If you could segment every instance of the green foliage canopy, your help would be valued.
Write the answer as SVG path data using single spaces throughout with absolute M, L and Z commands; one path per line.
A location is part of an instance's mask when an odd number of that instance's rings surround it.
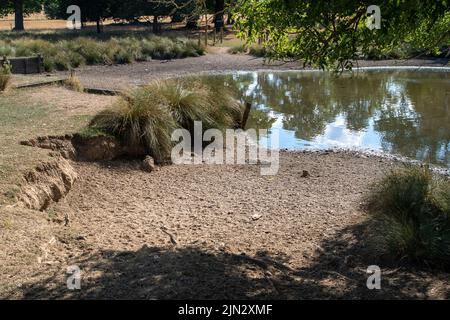
M 43 0 L 23 0 L 23 11 L 25 15 L 37 12 L 40 12 L 42 8 Z M 10 14 L 14 13 L 14 0 L 2 0 L 0 3 L 0 17 Z
M 441 46 L 450 43 L 450 9 L 448 0 L 435 0 L 431 1 L 413 0 L 379 0 L 377 4 L 381 10 L 381 29 L 369 29 L 366 25 L 368 7 L 373 4 L 373 0 L 237 0 L 233 14 L 241 36 L 245 38 L 250 42 L 254 42 L 259 38 L 265 39 L 265 45 L 271 49 L 272 58 L 283 59 L 289 58 L 302 59 L 307 64 L 323 68 L 351 69 L 352 65 L 350 61 L 360 55 L 369 55 L 372 51 L 382 52 L 398 47 L 406 43 L 418 45 L 423 52 L 438 52 Z

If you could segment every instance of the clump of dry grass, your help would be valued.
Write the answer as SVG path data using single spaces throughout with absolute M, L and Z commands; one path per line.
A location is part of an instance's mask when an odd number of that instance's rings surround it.
M 159 94 L 142 89 L 137 89 L 122 96 L 116 104 L 111 109 L 103 111 L 96 115 L 88 126 L 118 137 L 125 144 L 129 146 L 144 147 L 148 153 L 152 155 L 157 161 L 164 161 L 170 154 L 172 144 L 171 139 L 171 133 L 176 128 L 176 124 L 169 111 L 165 102 Z
M 64 81 L 64 85 L 68 88 L 77 92 L 84 92 L 84 87 L 83 85 L 79 79 L 75 74 L 71 73 L 69 77 L 69 78 Z
M 187 78 L 173 79 L 157 82 L 155 82 L 146 88 L 149 90 L 159 92 L 164 98 L 171 113 L 176 122 L 182 127 L 191 131 L 194 121 L 198 121 L 202 122 L 204 129 L 211 128 L 216 128 L 223 129 L 232 127 L 241 120 L 243 107 L 235 98 L 233 93 L 225 87 L 216 83 L 206 81 L 201 78 L 191 77 L 185 77 Z
M 0 67 L 0 92 L 2 92 L 6 90 L 9 85 L 11 81 L 12 76 L 11 73 L 11 67 L 8 61 L 2 64 Z
M 170 156 L 172 145 L 171 137 L 173 130 L 180 127 L 192 131 L 194 121 L 201 121 L 205 130 L 212 127 L 217 128 L 232 127 L 242 117 L 242 107 L 234 97 L 224 88 L 220 89 L 208 85 L 201 80 L 193 78 L 184 79 L 173 79 L 154 82 L 144 87 L 129 92 L 123 95 L 118 103 L 111 109 L 97 114 L 91 122 L 89 127 L 115 136 L 121 140 L 129 146 L 138 147 L 143 147 L 159 162 L 166 160 Z

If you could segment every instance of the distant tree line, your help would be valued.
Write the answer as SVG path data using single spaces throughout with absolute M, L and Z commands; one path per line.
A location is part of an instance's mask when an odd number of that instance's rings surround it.
M 19 31 L 24 30 L 24 16 L 44 10 L 47 16 L 52 19 L 65 19 L 69 16 L 66 9 L 71 5 L 78 5 L 81 10 L 82 23 L 89 22 L 96 22 L 97 26 L 97 31 L 101 32 L 102 21 L 109 19 L 125 20 L 130 22 L 137 21 L 144 16 L 148 16 L 152 17 L 153 31 L 157 32 L 159 29 L 159 17 L 170 17 L 173 22 L 179 22 L 186 21 L 186 27 L 191 28 L 197 27 L 198 20 L 202 14 L 214 14 L 214 21 L 217 29 L 221 28 L 224 23 L 224 15 L 235 1 L 233 0 L 98 0 L 94 1 L 90 0 L 2 0 L 0 4 L 0 17 L 10 14 L 15 14 L 15 23 L 14 30 Z

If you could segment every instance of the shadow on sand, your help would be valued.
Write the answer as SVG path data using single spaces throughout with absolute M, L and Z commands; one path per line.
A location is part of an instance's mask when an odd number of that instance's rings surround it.
M 209 251 L 196 247 L 149 247 L 145 245 L 137 251 L 101 251 L 78 260 L 77 263 L 83 272 L 81 290 L 72 291 L 67 289 L 65 270 L 39 282 L 23 286 L 24 297 L 28 299 L 42 298 L 47 299 L 232 299 L 383 299 L 430 298 L 430 292 L 440 292 L 440 297 L 450 298 L 450 293 L 448 285 L 449 274 L 417 269 L 412 266 L 387 264 L 369 254 L 369 250 L 362 240 L 367 229 L 367 225 L 360 225 L 345 229 L 331 239 L 325 240 L 318 249 L 316 254 L 305 267 L 294 269 L 288 266 L 289 257 L 274 256 L 262 251 L 253 256 L 235 254 L 219 251 Z M 367 277 L 366 268 L 376 263 L 382 268 L 382 290 L 368 290 L 366 286 Z

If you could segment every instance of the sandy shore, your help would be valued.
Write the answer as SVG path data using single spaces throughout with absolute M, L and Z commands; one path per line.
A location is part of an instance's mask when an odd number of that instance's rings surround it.
M 229 298 L 238 299 L 254 298 L 297 299 L 326 298 L 448 298 L 449 290 L 448 274 L 423 270 L 406 264 L 392 264 L 376 255 L 366 237 L 366 216 L 360 205 L 368 185 L 399 164 L 385 158 L 373 157 L 347 152 L 282 152 L 279 175 L 261 177 L 258 165 L 232 166 L 228 165 L 166 166 L 153 173 L 140 171 L 138 161 L 73 164 L 80 177 L 74 188 L 64 200 L 47 210 L 61 224 L 55 223 L 55 242 L 46 247 L 46 255 L 43 262 L 13 296 L 29 298 L 86 298 L 191 299 Z M 67 265 L 78 265 L 83 271 L 83 290 L 69 292 L 65 286 Z M 371 291 L 366 288 L 367 266 L 379 264 L 383 271 L 383 290 Z M 309 171 L 310 177 L 302 177 L 303 170 Z

